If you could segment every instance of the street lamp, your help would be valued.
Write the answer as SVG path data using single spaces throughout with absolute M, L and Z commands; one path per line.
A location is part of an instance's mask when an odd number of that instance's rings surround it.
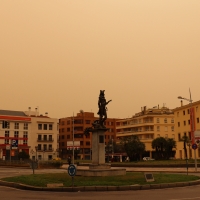
M 191 98 L 191 93 L 189 89 L 190 95 L 190 99 L 185 98 L 180 96 L 178 96 L 178 99 L 182 99 L 190 102 L 190 117 L 191 131 L 192 140 L 192 144 L 195 144 L 194 137 L 194 130 L 195 132 L 194 128 L 196 126 L 194 126 L 195 124 L 194 119 L 192 113 L 193 115 L 192 104 L 193 100 Z M 194 153 L 195 165 L 195 172 L 197 172 L 197 164 L 196 153 L 196 149 L 194 149 Z
M 37 160 L 37 156 L 38 146 L 35 146 L 36 154 L 36 162 Z

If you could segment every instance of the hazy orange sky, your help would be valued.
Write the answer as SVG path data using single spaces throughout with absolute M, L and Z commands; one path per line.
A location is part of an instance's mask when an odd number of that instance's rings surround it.
M 6 0 L 0 0 L 0 70 L 1 74 L 0 83 L 1 92 L 0 109 L 19 110 L 26 111 L 30 105 L 33 109 L 38 106 L 41 115 L 48 111 L 50 117 L 62 118 L 77 113 L 80 109 L 97 113 L 98 107 L 97 102 L 100 89 L 104 89 L 107 100 L 113 100 L 108 106 L 108 117 L 125 118 L 139 112 L 142 106 L 152 107 L 158 105 L 162 106 L 163 102 L 167 107 L 172 108 L 179 106 L 180 102 L 176 97 L 180 95 L 189 99 L 189 86 L 192 93 L 192 99 L 196 101 L 200 100 L 199 83 L 200 69 L 200 0 L 94 0 Z

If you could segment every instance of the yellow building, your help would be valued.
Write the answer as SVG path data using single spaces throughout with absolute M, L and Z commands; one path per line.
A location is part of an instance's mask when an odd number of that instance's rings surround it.
M 159 106 L 157 107 L 147 109 L 147 107 L 146 106 L 141 108 L 141 112 L 137 113 L 133 116 L 130 118 L 126 119 L 118 120 L 116 125 L 117 133 L 116 137 L 120 139 L 121 138 L 127 136 L 136 135 L 139 137 L 140 141 L 144 143 L 146 148 L 146 155 L 144 156 L 154 157 L 153 152 L 156 151 L 152 149 L 151 144 L 154 139 L 158 137 L 171 138 L 175 139 L 174 115 L 172 110 L 166 107 L 159 108 Z
M 190 110 L 192 107 L 194 114 L 194 121 L 193 119 L 194 125 L 194 130 L 200 130 L 200 105 L 200 101 L 183 105 L 183 101 L 181 101 L 180 107 L 173 109 L 174 113 L 175 124 L 175 128 L 176 136 L 175 136 L 177 143 L 177 147 L 176 158 L 178 158 L 185 159 L 185 155 L 183 147 L 183 141 L 181 141 L 181 140 L 183 136 L 187 136 L 190 140 L 190 141 L 187 145 L 188 158 L 194 158 L 194 151 L 192 148 L 192 142 L 191 125 L 190 114 Z M 200 156 L 200 151 L 198 148 L 196 151 L 196 157 L 199 158 Z

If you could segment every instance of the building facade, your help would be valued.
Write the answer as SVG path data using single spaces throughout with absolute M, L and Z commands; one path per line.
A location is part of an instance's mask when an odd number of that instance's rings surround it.
M 29 110 L 24 112 L 22 111 L 18 111 L 0 110 L 0 119 L 1 123 L 0 136 L 0 158 L 8 160 L 17 160 L 19 152 L 25 151 L 29 155 L 31 159 L 46 160 L 50 160 L 58 156 L 58 119 L 48 117 L 47 114 L 44 116 L 39 114 L 38 110 L 32 111 L 29 107 Z M 9 122 L 7 128 L 3 128 L 3 121 Z M 13 144 L 17 142 L 17 146 Z
M 182 140 L 183 136 L 187 136 L 189 139 L 189 141 L 187 143 L 187 152 L 188 158 L 194 158 L 194 151 L 192 148 L 192 144 L 193 144 L 192 140 L 193 134 L 191 131 L 191 126 L 193 123 L 194 129 L 194 131 L 199 131 L 200 129 L 200 101 L 183 105 L 183 101 L 181 101 L 180 107 L 173 109 L 175 122 L 175 130 L 176 134 L 177 148 L 176 157 L 178 158 L 185 159 L 186 157 L 183 147 L 183 142 Z M 200 151 L 199 147 L 196 151 L 196 157 L 199 158 L 200 158 Z M 191 119 L 190 114 L 192 114 L 192 122 Z M 190 111 L 192 108 L 192 113 L 190 113 Z
M 170 109 L 165 107 L 159 108 L 159 106 L 157 107 L 147 109 L 147 107 L 146 106 L 141 108 L 141 112 L 137 113 L 133 116 L 130 118 L 120 120 L 116 122 L 116 127 L 117 133 L 116 137 L 119 139 L 127 136 L 136 135 L 140 140 L 140 141 L 144 143 L 146 148 L 146 152 L 144 156 L 147 156 L 153 158 L 154 156 L 154 151 L 151 146 L 153 140 L 158 137 L 171 138 L 175 139 L 175 123 L 173 111 Z
M 75 156 L 75 159 L 84 159 L 88 160 L 91 159 L 92 153 L 91 145 L 92 139 L 92 133 L 89 134 L 91 135 L 86 136 L 84 135 L 84 131 L 86 127 L 91 127 L 93 122 L 99 118 L 94 116 L 94 113 L 90 112 L 81 112 L 74 116 L 59 119 L 59 139 L 60 153 L 60 157 L 65 158 L 69 157 L 67 156 L 72 156 L 72 152 L 73 146 L 75 149 L 75 154 L 78 153 Z M 108 129 L 108 130 L 105 134 L 105 145 L 108 144 L 109 140 L 115 140 L 116 138 L 116 119 L 112 118 L 108 118 L 105 123 L 107 123 L 105 125 Z

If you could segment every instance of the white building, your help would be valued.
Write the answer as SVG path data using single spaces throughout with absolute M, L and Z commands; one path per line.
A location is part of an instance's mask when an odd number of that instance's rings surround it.
M 38 110 L 32 111 L 30 107 L 29 110 L 24 112 L 22 111 L 18 111 L 0 110 L 0 124 L 1 122 L 0 131 L 0 159 L 12 159 L 18 160 L 18 152 L 24 151 L 30 155 L 30 158 L 34 159 L 37 157 L 38 160 L 50 160 L 58 156 L 58 140 L 57 142 L 58 135 L 58 119 L 48 117 L 46 112 L 45 116 L 39 114 Z M 3 128 L 3 121 L 8 121 L 8 128 Z M 18 143 L 17 147 L 14 147 L 14 142 Z

